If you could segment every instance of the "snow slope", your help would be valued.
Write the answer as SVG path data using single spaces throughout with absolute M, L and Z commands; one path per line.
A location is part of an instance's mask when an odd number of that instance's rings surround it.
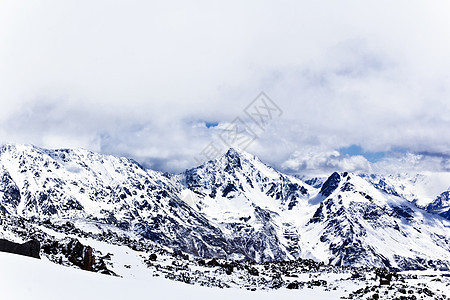
M 261 299 L 272 299 L 279 297 L 290 299 L 301 297 L 305 299 L 336 299 L 342 295 L 342 291 L 332 293 L 319 290 L 312 290 L 308 289 L 298 290 L 250 291 L 238 289 L 223 289 L 203 287 L 186 284 L 157 277 L 151 277 L 146 274 L 136 274 L 136 278 L 119 278 L 70 268 L 57 265 L 43 259 L 39 260 L 22 256 L 0 252 L 0 291 L 3 299 L 17 300 L 40 299 L 65 299 L 69 300 L 90 299 L 140 299 L 144 298 L 159 299 L 194 299 L 198 300 L 207 299 L 247 299 L 254 297 Z

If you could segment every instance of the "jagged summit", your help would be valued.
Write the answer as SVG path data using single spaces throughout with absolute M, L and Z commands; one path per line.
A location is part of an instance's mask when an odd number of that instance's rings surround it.
M 224 155 L 220 160 L 224 160 L 226 164 L 226 168 L 230 171 L 231 171 L 236 168 L 242 169 L 241 160 L 245 159 L 245 155 L 241 152 L 239 152 L 232 148 L 230 148 Z
M 243 150 L 239 148 L 235 148 L 237 149 L 230 147 L 232 148 L 229 148 L 225 154 L 225 156 L 231 157 L 234 156 L 240 156 L 242 154 L 249 154 Z
M 206 162 L 198 167 L 206 165 L 214 165 L 222 167 L 226 170 L 231 171 L 235 168 L 242 169 L 243 165 L 251 165 L 259 167 L 263 167 L 273 169 L 266 165 L 257 157 L 239 148 L 229 148 L 225 153 L 216 159 L 211 161 Z

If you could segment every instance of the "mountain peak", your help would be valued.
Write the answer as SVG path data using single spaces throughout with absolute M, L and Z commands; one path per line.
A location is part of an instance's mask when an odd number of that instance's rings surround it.
M 245 151 L 239 148 L 231 148 L 233 147 L 229 148 L 225 154 L 227 156 L 238 156 L 247 155 L 250 154 Z
M 229 168 L 232 169 L 236 167 L 237 168 L 242 168 L 241 161 L 242 156 L 241 150 L 236 150 L 233 148 L 229 148 L 229 149 L 225 154 L 223 157 L 226 162 L 227 162 L 227 167 L 225 168 Z

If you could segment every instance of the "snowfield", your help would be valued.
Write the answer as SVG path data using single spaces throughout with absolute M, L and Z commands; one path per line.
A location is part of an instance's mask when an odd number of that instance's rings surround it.
M 63 299 L 67 300 L 94 299 L 192 299 L 200 300 L 205 299 L 247 299 L 254 297 L 261 299 L 274 299 L 280 297 L 284 299 L 336 299 L 342 296 L 340 292 L 331 293 L 314 289 L 294 290 L 254 291 L 254 292 L 238 289 L 223 289 L 195 286 L 156 277 L 149 277 L 145 274 L 136 274 L 136 278 L 121 278 L 109 276 L 58 265 L 44 259 L 39 260 L 22 256 L 0 252 L 0 288 L 2 299 L 16 300 L 41 299 Z
M 445 299 L 450 293 L 450 273 L 435 271 L 421 271 L 403 272 L 399 274 L 403 279 L 394 282 L 389 286 L 378 286 L 371 278 L 353 279 L 337 274 L 328 274 L 329 282 L 337 283 L 338 288 L 334 290 L 327 290 L 321 287 L 304 288 L 296 290 L 282 289 L 249 291 L 244 289 L 208 287 L 187 284 L 159 277 L 154 277 L 144 269 L 134 269 L 134 276 L 115 277 L 54 264 L 45 258 L 41 260 L 18 255 L 0 252 L 0 287 L 2 299 L 14 300 L 43 299 L 51 300 L 56 299 L 76 300 L 83 299 L 193 299 L 197 300 L 208 299 L 248 299 L 255 298 L 263 300 L 268 299 Z M 305 280 L 309 277 L 305 274 L 296 279 Z M 380 298 L 372 298 L 376 295 Z

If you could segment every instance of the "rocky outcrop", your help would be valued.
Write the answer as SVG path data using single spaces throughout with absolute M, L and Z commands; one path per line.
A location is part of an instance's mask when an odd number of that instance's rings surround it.
M 74 239 L 69 242 L 66 249 L 66 254 L 70 262 L 84 270 L 93 271 L 93 267 L 95 263 L 95 259 L 92 254 L 93 250 L 92 247 L 81 244 L 78 240 Z
M 327 197 L 331 195 L 336 189 L 339 185 L 339 183 L 341 180 L 340 175 L 336 172 L 334 172 L 325 182 L 322 186 L 320 192 L 323 196 Z
M 117 275 L 107 268 L 105 260 L 108 258 L 105 256 L 101 256 L 100 252 L 94 250 L 91 246 L 82 244 L 78 239 L 67 238 L 62 240 L 49 242 L 43 245 L 43 252 L 48 255 L 58 255 L 59 253 L 63 255 L 70 265 L 74 265 L 78 267 L 83 270 L 97 272 L 110 275 Z
M 35 240 L 31 240 L 22 244 L 17 243 L 9 241 L 4 239 L 0 239 L 0 251 L 5 252 L 22 255 L 36 258 L 40 259 L 40 245 L 39 241 Z

